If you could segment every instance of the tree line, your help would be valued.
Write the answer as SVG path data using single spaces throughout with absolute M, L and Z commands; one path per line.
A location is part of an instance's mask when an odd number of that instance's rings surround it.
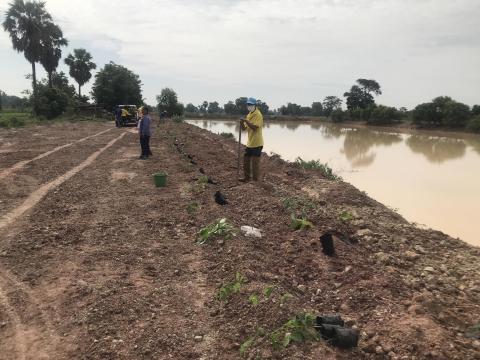
M 78 92 L 70 83 L 65 73 L 57 71 L 62 55 L 62 48 L 68 45 L 68 40 L 64 37 L 61 29 L 53 20 L 52 16 L 47 12 L 44 2 L 18 0 L 14 0 L 5 14 L 5 19 L 2 24 L 5 31 L 9 33 L 13 49 L 23 54 L 26 60 L 31 64 L 32 72 L 26 77 L 32 80 L 32 91 L 28 90 L 24 91 L 25 97 L 9 96 L 2 91 L 0 95 L 0 107 L 10 105 L 17 108 L 30 107 L 35 115 L 50 119 L 58 116 L 65 112 L 68 107 L 74 107 L 88 102 L 89 97 L 82 95 L 81 88 L 92 79 L 92 71 L 98 67 L 93 61 L 92 55 L 85 49 L 81 48 L 74 49 L 64 60 L 69 69 L 69 75 L 78 84 Z M 142 104 L 141 83 L 138 75 L 120 65 L 110 62 L 96 74 L 91 94 L 96 103 L 101 105 L 110 110 L 117 104 Z M 41 64 L 47 73 L 47 79 L 37 80 L 36 64 Z

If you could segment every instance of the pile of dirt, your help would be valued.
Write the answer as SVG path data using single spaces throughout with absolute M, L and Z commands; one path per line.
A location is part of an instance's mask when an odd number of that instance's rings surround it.
M 52 191 L 25 215 L 0 234 L 0 338 L 0 352 L 5 358 L 104 359 L 236 359 L 241 358 L 314 359 L 479 359 L 478 327 L 480 320 L 480 250 L 436 231 L 419 229 L 347 183 L 327 180 L 318 172 L 299 168 L 276 157 L 263 156 L 264 184 L 237 184 L 236 143 L 190 125 L 171 123 L 158 126 L 151 141 L 154 157 L 145 161 L 138 160 L 137 136 L 129 132 L 90 165 Z M 29 189 L 55 179 L 126 130 L 116 129 L 49 155 L 41 167 L 25 167 L 14 176 L 31 176 Z M 296 330 L 284 325 L 289 322 L 303 328 L 298 320 L 325 313 L 340 313 L 349 327 L 359 330 L 359 348 L 341 351 L 322 340 L 295 341 Z M 197 244 L 199 230 L 223 218 L 237 230 L 232 237 L 212 237 L 203 245 Z M 9 200 L 1 204 L 0 216 L 7 214 L 28 195 L 28 191 L 12 193 L 1 178 L 0 197 Z M 59 139 L 56 143 L 38 144 L 36 153 L 16 154 L 16 161 L 22 161 L 68 141 L 52 128 L 48 134 Z M 330 257 L 322 252 L 320 237 L 327 232 L 333 233 L 336 256 Z M 151 174 L 165 170 L 169 175 L 167 188 L 154 188 Z M 312 229 L 292 230 L 292 213 L 313 223 Z M 260 229 L 263 238 L 248 237 L 238 231 L 243 224 Z M 224 207 L 215 202 L 214 194 L 219 190 L 229 201 Z M 103 125 L 89 124 L 89 135 L 106 129 Z M 13 165 L 11 160 L 0 158 L 0 171 Z M 14 145 L 17 138 L 10 133 L 0 133 Z

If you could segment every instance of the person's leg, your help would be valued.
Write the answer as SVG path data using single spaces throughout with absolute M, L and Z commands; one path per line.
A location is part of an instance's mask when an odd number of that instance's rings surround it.
M 145 158 L 145 140 L 143 136 L 140 136 L 141 153 L 140 158 L 143 159 Z
M 244 170 L 244 178 L 240 181 L 247 182 L 251 180 L 251 159 L 250 152 L 249 148 L 246 148 L 245 150 L 243 166 Z
M 151 151 L 149 143 L 150 139 L 150 136 L 146 136 L 145 138 L 146 150 L 146 156 L 149 157 L 147 156 L 151 156 L 153 155 Z
M 259 148 L 255 148 L 252 154 L 252 175 L 253 181 L 261 181 L 261 152 L 263 147 L 257 147 Z

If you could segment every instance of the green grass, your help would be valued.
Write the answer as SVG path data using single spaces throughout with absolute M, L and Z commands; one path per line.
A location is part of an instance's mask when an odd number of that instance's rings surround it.
M 72 113 L 69 112 L 64 114 L 61 116 L 51 120 L 48 120 L 42 117 L 35 117 L 29 112 L 19 112 L 12 109 L 7 109 L 0 111 L 0 128 L 16 128 L 26 126 L 44 124 L 48 124 L 60 122 L 71 122 L 94 121 L 100 121 L 111 120 L 109 119 L 105 119 L 101 117 L 94 118 L 90 116 Z
M 221 136 L 227 139 L 233 139 L 236 137 L 231 133 L 227 132 L 224 132 L 220 133 Z
M 294 214 L 292 214 L 291 217 L 291 223 L 290 225 L 292 229 L 297 230 L 304 230 L 313 228 L 313 223 L 309 221 L 306 217 L 296 218 Z
M 313 169 L 320 170 L 320 171 L 324 177 L 325 176 L 327 179 L 336 181 L 337 180 L 342 180 L 342 179 L 339 175 L 334 174 L 332 168 L 329 167 L 327 163 L 322 163 L 318 160 L 314 160 L 306 161 L 299 157 L 298 156 L 294 163 L 305 169 Z

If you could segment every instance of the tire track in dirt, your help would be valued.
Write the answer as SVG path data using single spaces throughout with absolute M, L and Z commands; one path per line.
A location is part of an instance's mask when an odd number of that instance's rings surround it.
M 10 321 L 10 327 L 12 328 L 13 336 L 13 343 L 11 346 L 15 353 L 11 358 L 12 359 L 25 360 L 26 349 L 26 345 L 23 338 L 21 335 L 22 331 L 23 333 L 22 324 L 19 317 L 17 313 L 14 309 L 10 304 L 7 297 L 3 295 L 3 291 L 0 287 L 0 303 L 5 310 L 5 314 Z M 4 339 L 1 341 L 4 343 L 9 340 Z
M 11 211 L 0 219 L 0 230 L 6 227 L 15 221 L 15 220 L 42 200 L 49 191 L 57 187 L 66 181 L 89 165 L 101 154 L 115 143 L 126 135 L 126 133 L 122 133 L 121 135 L 115 138 L 102 148 L 96 151 L 80 164 L 54 180 L 42 186 L 30 194 L 28 198 L 22 204 Z
M 23 283 L 19 281 L 10 273 L 4 269 L 0 270 L 0 303 L 3 303 L 12 324 L 13 338 L 14 342 L 13 346 L 16 350 L 17 356 L 13 359 L 50 359 L 57 351 L 60 338 L 50 320 L 41 308 L 41 305 L 34 294 Z M 13 305 L 17 297 L 21 299 L 21 305 L 22 309 L 20 310 Z
M 33 158 L 28 160 L 24 160 L 17 163 L 10 167 L 0 171 L 0 180 L 10 175 L 16 171 L 22 168 L 26 165 L 34 161 L 39 160 L 56 152 L 87 140 L 101 135 L 113 129 L 108 129 L 92 135 L 91 135 L 64 145 L 58 146 L 53 149 L 43 153 Z

